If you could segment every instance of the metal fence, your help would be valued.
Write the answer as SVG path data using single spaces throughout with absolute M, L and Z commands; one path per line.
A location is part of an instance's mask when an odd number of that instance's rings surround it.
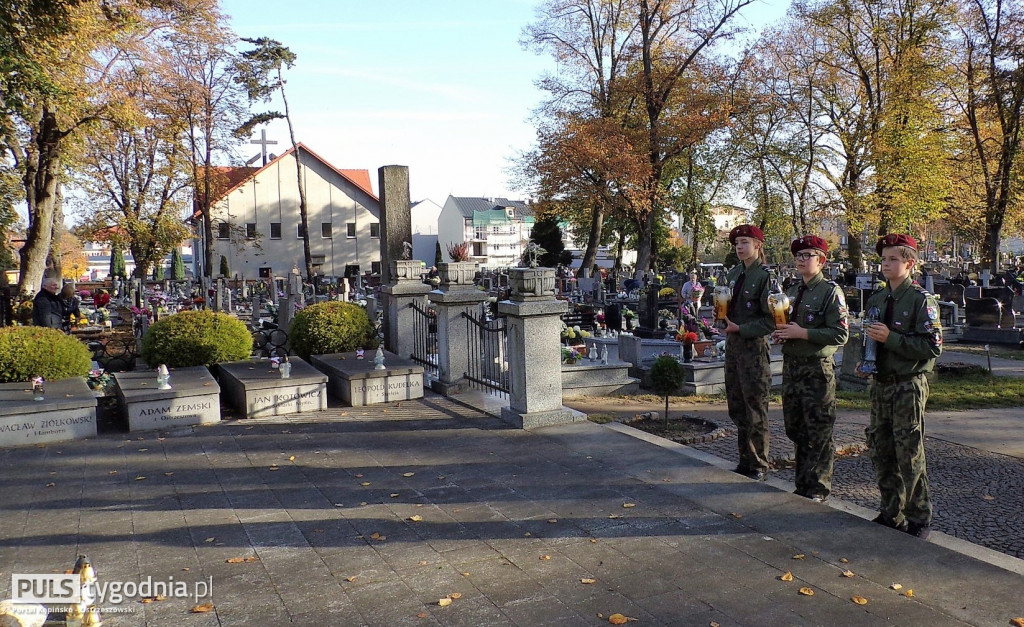
M 102 368 L 109 372 L 124 372 L 134 370 L 138 355 L 136 338 L 127 336 L 111 337 L 100 339 L 82 339 L 92 354 L 92 360 L 96 361 Z
M 287 332 L 280 329 L 259 329 L 252 332 L 253 342 L 252 355 L 255 357 L 274 357 L 287 353 L 289 340 Z
M 429 299 L 425 298 L 418 303 L 412 301 L 409 305 L 414 311 L 412 330 L 413 334 L 413 351 L 409 358 L 423 366 L 425 375 L 434 380 L 438 378 L 437 312 L 431 307 Z
M 468 370 L 463 375 L 476 388 L 501 397 L 507 397 L 510 390 L 510 376 L 507 358 L 507 330 L 506 321 L 503 317 L 491 318 L 487 315 L 487 305 L 483 304 L 477 316 L 465 312 L 461 313 L 469 322 L 467 336 Z

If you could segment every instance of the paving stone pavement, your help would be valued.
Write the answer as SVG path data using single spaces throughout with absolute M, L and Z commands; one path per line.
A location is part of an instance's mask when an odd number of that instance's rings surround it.
M 934 512 L 933 528 L 958 538 L 1019 558 L 1024 558 L 1024 459 L 994 453 L 926 436 L 925 443 L 928 474 Z M 865 454 L 856 452 L 838 456 L 834 465 L 833 496 L 869 509 L 878 510 L 880 496 L 871 462 Z M 776 463 L 775 477 L 792 484 L 795 472 L 783 461 L 794 459 L 793 445 L 786 436 L 780 411 L 772 411 L 770 419 L 771 433 L 771 455 Z M 865 444 L 863 417 L 840 411 L 834 433 L 837 450 L 863 451 Z M 706 451 L 734 463 L 738 461 L 736 430 L 730 426 L 722 437 L 710 442 L 690 445 L 695 449 Z M 728 418 L 718 415 L 714 420 L 728 423 Z
M 104 625 L 599 625 L 618 612 L 644 625 L 1004 625 L 1024 612 L 1024 576 L 741 477 L 699 459 L 701 453 L 613 426 L 578 423 L 528 432 L 508 428 L 496 418 L 432 394 L 424 400 L 357 408 L 337 408 L 307 416 L 234 421 L 164 433 L 101 436 L 95 440 L 0 450 L 0 593 L 10 595 L 10 573 L 61 572 L 82 552 L 93 559 L 100 582 L 212 581 L 212 612 L 190 613 L 197 599 L 175 598 L 145 603 L 136 597 L 115 607 L 133 612 L 104 614 Z M 916 592 L 911 599 L 889 588 L 894 581 Z M 799 587 L 813 588 L 815 596 L 801 596 Z M 863 606 L 850 601 L 855 595 L 869 599 Z M 795 581 L 779 580 L 789 570 Z

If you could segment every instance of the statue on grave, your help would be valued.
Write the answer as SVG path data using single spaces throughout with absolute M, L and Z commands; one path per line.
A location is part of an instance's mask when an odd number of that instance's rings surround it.
M 401 260 L 412 260 L 413 247 L 411 243 L 407 241 L 402 241 L 402 251 Z
M 378 346 L 375 356 L 374 361 L 375 364 L 374 369 L 377 370 L 386 370 L 385 359 L 382 346 Z

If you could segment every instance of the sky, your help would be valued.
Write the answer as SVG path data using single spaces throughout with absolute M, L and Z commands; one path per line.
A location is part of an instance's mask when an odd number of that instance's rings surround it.
M 221 0 L 221 6 L 239 37 L 274 37 L 297 54 L 296 64 L 285 73 L 286 89 L 297 139 L 333 165 L 343 169 L 367 169 L 377 191 L 377 168 L 386 165 L 408 165 L 412 202 L 429 199 L 441 206 L 449 195 L 524 198 L 526 193 L 509 187 L 510 160 L 533 145 L 535 135 L 529 117 L 545 95 L 533 85 L 546 72 L 556 71 L 554 59 L 523 49 L 520 43 L 523 27 L 535 20 L 536 0 L 290 0 Z M 741 22 L 757 29 L 782 17 L 790 0 L 761 0 L 743 12 Z M 289 148 L 287 125 L 281 120 L 267 125 L 267 138 L 279 142 L 267 150 L 276 154 Z M 259 154 L 259 145 L 242 148 L 246 158 Z

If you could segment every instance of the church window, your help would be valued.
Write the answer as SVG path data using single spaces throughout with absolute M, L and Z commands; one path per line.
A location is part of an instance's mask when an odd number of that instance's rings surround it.
M 356 237 L 356 222 L 348 222 L 346 225 L 346 235 L 348 238 L 352 238 Z
M 305 237 L 305 231 L 301 222 L 297 224 L 296 228 L 297 238 L 302 239 Z
M 230 235 L 230 224 L 226 222 L 219 222 L 218 224 L 217 239 L 229 239 Z
M 255 239 L 257 232 L 257 227 L 256 223 L 246 223 L 246 237 L 249 239 Z
M 370 238 L 380 238 L 380 223 L 370 223 Z
M 281 222 L 273 223 L 273 221 L 270 225 L 270 235 L 271 239 L 281 239 Z

